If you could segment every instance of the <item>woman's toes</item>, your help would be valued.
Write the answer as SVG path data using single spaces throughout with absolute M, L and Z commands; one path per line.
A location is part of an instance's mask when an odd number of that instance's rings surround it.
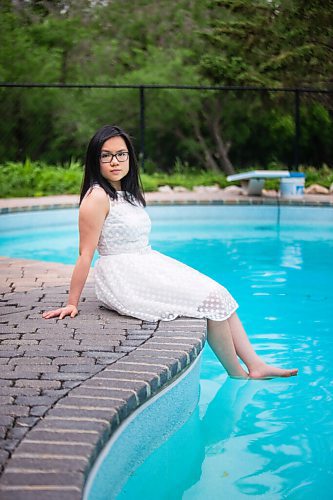
M 298 372 L 298 369 L 283 369 L 267 365 L 263 366 L 260 366 L 262 367 L 250 371 L 249 374 L 250 378 L 257 379 L 268 379 L 278 377 L 287 377 L 296 376 Z

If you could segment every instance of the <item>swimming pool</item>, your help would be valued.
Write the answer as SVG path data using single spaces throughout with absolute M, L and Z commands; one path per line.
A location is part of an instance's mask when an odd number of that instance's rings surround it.
M 152 246 L 197 268 L 226 285 L 240 304 L 239 314 L 257 351 L 268 361 L 281 366 L 299 366 L 301 375 L 291 380 L 241 381 L 228 379 L 207 344 L 203 354 L 199 404 L 185 424 L 132 472 L 129 480 L 119 495 L 119 499 L 162 499 L 245 498 L 249 496 L 271 499 L 289 498 L 307 500 L 316 496 L 326 498 L 332 486 L 332 436 L 331 422 L 332 388 L 332 288 L 333 224 L 332 209 L 281 207 L 277 226 L 277 207 L 186 206 L 182 207 L 147 207 L 153 221 Z M 2 236 L 6 225 L 11 228 L 9 236 L 2 238 L 5 246 L 0 246 L 0 254 L 59 261 L 62 256 L 75 262 L 77 244 L 74 240 L 61 251 L 59 224 L 66 225 L 65 232 L 69 235 L 76 229 L 76 210 L 63 210 L 56 213 L 12 214 L 1 220 Z M 32 250 L 36 243 L 32 232 L 27 245 L 26 221 L 37 228 L 38 246 L 37 254 Z M 9 253 L 10 237 L 14 245 Z M 20 223 L 20 215 L 28 216 Z M 51 233 L 46 229 L 51 225 Z

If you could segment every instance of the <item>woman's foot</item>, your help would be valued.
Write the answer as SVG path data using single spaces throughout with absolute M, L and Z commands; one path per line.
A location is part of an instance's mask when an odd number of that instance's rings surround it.
M 279 377 L 287 377 L 296 376 L 298 373 L 298 369 L 283 369 L 262 363 L 249 369 L 249 378 L 254 379 L 267 379 Z
M 249 374 L 241 367 L 238 368 L 240 369 L 228 373 L 229 377 L 237 379 L 249 379 Z

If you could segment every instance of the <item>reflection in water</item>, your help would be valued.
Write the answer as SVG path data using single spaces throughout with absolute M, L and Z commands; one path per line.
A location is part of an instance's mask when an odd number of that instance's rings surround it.
M 302 249 L 300 243 L 294 242 L 289 243 L 285 243 L 282 247 L 281 258 L 281 266 L 284 267 L 297 269 L 301 269 L 303 262 L 302 253 Z
M 323 495 L 332 485 L 332 457 L 330 443 L 332 444 L 331 414 L 332 392 L 328 376 L 330 368 L 323 360 L 327 346 L 325 336 L 320 340 L 299 334 L 295 343 L 297 360 L 303 359 L 300 377 L 286 380 L 246 381 L 229 379 L 223 374 L 210 348 L 206 345 L 202 367 L 201 398 L 196 410 L 182 428 L 158 449 L 136 470 L 117 499 L 126 500 L 139 498 L 164 500 L 241 499 L 249 496 L 277 500 L 283 498 L 311 500 L 321 491 Z M 277 347 L 284 339 L 275 334 L 268 339 L 269 351 L 277 354 L 265 358 L 276 364 L 281 364 L 284 354 L 277 352 Z M 260 352 L 260 335 L 256 334 L 256 349 Z M 149 477 L 149 482 L 142 479 Z

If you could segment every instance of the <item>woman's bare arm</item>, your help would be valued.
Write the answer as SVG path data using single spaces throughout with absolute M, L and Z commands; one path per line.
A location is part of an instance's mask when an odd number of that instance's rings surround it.
M 109 210 L 109 198 L 103 189 L 93 189 L 91 193 L 82 201 L 79 212 L 79 232 L 80 236 L 79 255 L 72 274 L 68 302 L 67 306 L 55 310 L 49 311 L 43 313 L 43 318 L 47 319 L 55 317 L 63 318 L 68 315 L 74 318 L 78 313 L 77 306 L 90 269 L 92 259 L 97 246 L 102 227 Z

